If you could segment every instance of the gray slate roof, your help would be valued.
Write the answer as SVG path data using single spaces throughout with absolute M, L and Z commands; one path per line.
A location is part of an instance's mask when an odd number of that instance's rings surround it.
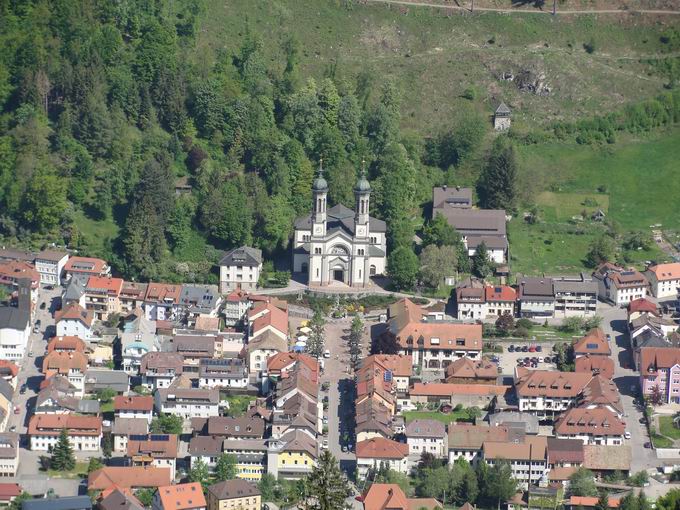
M 220 300 L 220 294 L 216 285 L 205 285 L 190 284 L 182 286 L 179 302 L 182 307 L 187 307 L 189 311 L 199 313 L 211 313 L 216 307 Z
M 144 510 L 144 507 L 139 504 L 137 500 L 130 497 L 119 490 L 115 489 L 105 498 L 99 502 L 99 510 Z
M 502 236 L 506 236 L 506 225 L 505 210 L 472 209 L 456 207 L 441 207 L 433 210 L 433 214 L 440 212 L 446 218 L 448 223 L 456 229 L 463 236 L 471 235 Z
M 327 210 L 327 233 L 330 234 L 337 230 L 342 230 L 354 236 L 354 222 L 355 212 L 342 204 L 338 204 Z M 369 216 L 369 228 L 370 232 L 386 232 L 386 222 Z M 311 230 L 311 214 L 295 220 L 295 230 Z
M 91 510 L 92 506 L 91 500 L 89 496 L 72 496 L 70 497 L 47 498 L 33 499 L 22 502 L 22 510 Z
M 10 306 L 2 306 L 0 309 L 0 329 L 10 329 L 24 331 L 28 325 L 30 318 L 30 314 L 29 310 L 19 308 Z
M 253 484 L 245 480 L 238 479 L 234 479 L 217 483 L 208 487 L 208 491 L 218 500 L 224 500 L 238 498 L 250 497 L 260 495 L 259 489 Z
M 109 387 L 120 393 L 128 391 L 129 387 L 129 376 L 123 371 L 104 369 L 88 369 L 85 374 L 85 384 L 91 392 Z
M 510 115 L 511 111 L 507 105 L 503 102 L 502 101 L 495 111 L 496 114 L 506 115 Z
M 446 207 L 470 208 L 472 205 L 472 188 L 462 188 L 458 186 L 442 186 L 433 188 L 433 215 L 436 215 L 436 209 Z
M 262 251 L 259 249 L 246 246 L 242 246 L 226 253 L 222 258 L 219 263 L 220 266 L 238 266 L 255 267 L 262 263 Z

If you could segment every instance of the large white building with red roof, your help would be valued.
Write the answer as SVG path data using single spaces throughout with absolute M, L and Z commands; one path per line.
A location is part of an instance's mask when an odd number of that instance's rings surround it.
M 674 263 L 659 264 L 648 267 L 645 273 L 649 281 L 652 294 L 659 299 L 663 298 L 674 297 L 678 296 L 678 290 L 680 287 L 680 263 L 676 262 Z

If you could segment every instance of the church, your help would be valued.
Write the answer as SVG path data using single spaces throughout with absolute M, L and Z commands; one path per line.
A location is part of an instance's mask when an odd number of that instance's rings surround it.
M 369 216 L 369 208 L 371 187 L 363 171 L 354 188 L 355 204 L 354 212 L 340 203 L 327 210 L 328 184 L 324 176 L 321 164 L 312 186 L 313 202 L 312 214 L 296 220 L 294 228 L 293 257 L 293 272 L 306 274 L 309 286 L 326 286 L 337 283 L 353 287 L 367 287 L 370 283 L 370 277 L 383 274 L 386 267 L 386 222 Z

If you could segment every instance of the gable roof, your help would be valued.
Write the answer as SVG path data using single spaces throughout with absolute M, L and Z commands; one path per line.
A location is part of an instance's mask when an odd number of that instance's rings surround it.
M 114 410 L 117 411 L 125 410 L 140 411 L 152 411 L 153 409 L 154 401 L 153 396 L 148 396 L 136 395 L 128 396 L 118 395 L 114 397 Z
M 73 272 L 93 274 L 98 274 L 103 273 L 107 265 L 105 261 L 101 259 L 88 257 L 71 256 L 64 266 L 64 272 Z
M 611 349 L 609 344 L 602 329 L 598 328 L 593 328 L 585 336 L 580 339 L 575 341 L 573 346 L 574 352 L 577 356 L 585 354 L 605 355 L 608 356 L 611 354 Z
M 556 398 L 574 398 L 580 394 L 593 377 L 588 373 L 565 372 L 546 370 L 533 370 L 517 369 L 518 376 L 515 387 L 517 395 L 520 397 L 542 396 Z
M 197 482 L 174 485 L 169 485 L 158 488 L 157 496 L 160 500 L 162 507 L 166 510 L 181 510 L 197 508 L 203 508 L 207 507 L 201 484 Z
M 88 327 L 91 327 L 94 319 L 94 314 L 92 310 L 84 310 L 81 306 L 74 302 L 55 314 L 55 322 L 57 323 L 63 320 L 78 320 Z
M 441 422 L 437 420 L 427 419 L 415 419 L 407 424 L 405 433 L 407 437 L 417 437 L 428 438 L 432 437 L 439 438 L 443 438 L 447 435 L 445 425 Z
M 478 360 L 473 360 L 464 355 L 463 357 L 455 360 L 446 367 L 445 373 L 447 382 L 454 382 L 458 379 L 490 379 L 495 380 L 498 376 L 498 365 L 490 361 L 484 357 Z
M 628 306 L 628 311 L 629 315 L 635 312 L 647 312 L 659 315 L 658 308 L 656 304 L 648 299 L 644 298 L 638 298 L 630 302 Z
M 150 457 L 154 459 L 175 459 L 178 455 L 178 436 L 175 434 L 148 434 L 138 438 L 134 436 L 128 439 L 127 448 L 127 456 L 132 457 L 140 455 Z
M 91 276 L 88 280 L 86 286 L 86 291 L 103 291 L 112 296 L 119 296 L 120 293 L 123 286 L 123 280 L 119 278 L 95 276 Z
M 580 435 L 601 436 L 605 435 L 622 436 L 625 432 L 625 424 L 619 419 L 617 415 L 605 407 L 591 409 L 583 408 L 571 408 L 558 417 L 554 425 L 555 432 L 560 435 Z
M 433 187 L 433 216 L 435 216 L 438 209 L 445 207 L 455 207 L 470 208 L 472 205 L 472 189 L 465 187 L 444 185 L 439 187 Z
M 246 246 L 241 246 L 241 247 L 233 249 L 224 255 L 219 262 L 219 266 L 234 266 L 257 267 L 262 263 L 262 251 L 259 249 Z
M 451 423 L 448 427 L 448 445 L 449 449 L 462 449 L 479 450 L 485 441 L 507 441 L 509 437 L 509 430 L 507 426 L 492 426 L 476 425 L 465 423 Z
M 613 359 L 608 356 L 591 356 L 589 353 L 578 357 L 575 361 L 575 372 L 585 372 L 595 375 L 599 374 L 606 378 L 610 379 L 614 376 L 615 365 Z
M 487 302 L 513 302 L 516 300 L 517 294 L 514 288 L 506 285 L 501 285 L 497 286 L 485 286 L 485 298 Z
M 409 448 L 407 444 L 380 437 L 376 437 L 356 443 L 356 458 L 382 459 L 402 459 L 408 456 Z
M 171 468 L 167 467 L 137 466 L 107 466 L 91 472 L 88 476 L 88 490 L 104 490 L 114 486 L 121 488 L 139 488 L 144 487 L 151 488 L 155 488 L 166 485 L 171 484 Z
M 675 280 L 680 279 L 680 263 L 675 262 L 673 263 L 658 264 L 656 265 L 650 266 L 647 270 L 654 275 L 657 281 L 664 281 Z
M 138 499 L 128 491 L 116 488 L 101 500 L 99 501 L 98 505 L 100 510 L 144 510 L 144 507 Z
M 88 361 L 87 357 L 84 353 L 76 351 L 67 352 L 65 351 L 52 351 L 43 358 L 42 372 L 46 374 L 49 372 L 55 372 L 64 375 L 68 375 L 69 371 L 73 369 L 78 369 L 84 375 L 88 366 Z
M 668 369 L 679 363 L 680 365 L 680 348 L 646 347 L 642 347 L 640 350 L 640 370 L 641 374 L 656 372 L 660 369 Z
M 623 471 L 629 471 L 632 457 L 631 448 L 630 444 L 616 445 L 595 445 L 589 444 L 584 446 L 584 458 L 583 467 L 592 470 L 597 471 L 601 470 L 606 471 L 612 471 L 616 470 Z
M 178 304 L 181 291 L 181 285 L 175 284 L 168 284 L 149 282 L 144 300 L 150 302 Z
M 510 461 L 515 460 L 545 460 L 547 457 L 547 442 L 548 438 L 545 436 L 526 436 L 524 443 L 487 441 L 483 445 L 484 459 L 506 459 Z
M 223 500 L 258 496 L 261 494 L 256 485 L 242 479 L 235 479 L 231 480 L 223 481 L 209 486 L 207 489 L 217 500 Z
M 468 384 L 446 383 L 434 383 L 414 383 L 411 388 L 409 393 L 413 396 L 440 396 L 465 395 L 488 396 L 499 396 L 504 395 L 510 390 L 511 386 L 499 386 L 487 384 Z
M 377 365 L 381 367 L 386 371 L 390 371 L 394 377 L 412 377 L 412 356 L 400 354 L 374 354 L 365 357 L 362 363 L 362 368 L 371 365 Z
M 73 351 L 84 352 L 86 349 L 86 343 L 77 336 L 55 336 L 50 339 L 47 346 L 47 352 L 50 353 L 56 350 L 67 351 Z

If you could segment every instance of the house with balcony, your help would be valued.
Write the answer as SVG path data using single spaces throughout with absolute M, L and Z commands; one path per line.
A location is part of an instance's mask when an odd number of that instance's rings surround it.
M 90 310 L 86 310 L 77 304 L 74 303 L 55 313 L 56 329 L 57 336 L 76 336 L 85 340 L 91 340 L 95 338 L 93 329 L 94 317 L 94 312 Z
M 141 364 L 141 360 L 145 354 L 160 350 L 160 343 L 157 334 L 157 326 L 155 321 L 148 320 L 140 309 L 136 309 L 136 313 L 129 316 L 124 322 L 122 331 L 119 335 L 123 369 L 127 373 L 131 375 L 138 375 Z
M 526 489 L 530 485 L 534 485 L 546 477 L 549 470 L 547 460 L 547 436 L 527 436 L 522 443 L 490 441 L 484 442 L 482 450 L 482 459 L 491 466 L 498 462 L 506 462 L 510 465 L 513 477 L 521 487 Z
M 485 442 L 490 441 L 503 442 L 507 442 L 512 438 L 516 438 L 511 433 L 510 427 L 504 426 L 500 426 L 474 425 L 470 423 L 450 423 L 448 427 L 447 436 L 448 459 L 450 464 L 453 464 L 457 459 L 462 458 L 471 463 L 476 463 L 481 457 L 482 449 Z
M 473 360 L 466 357 L 463 357 L 447 366 L 445 373 L 445 382 L 449 383 L 464 384 L 487 384 L 494 385 L 497 383 L 499 375 L 497 363 L 492 362 L 486 357 L 477 360 Z
M 526 277 L 518 275 L 517 279 L 518 295 L 518 313 L 520 317 L 532 319 L 543 319 L 555 317 L 555 309 L 556 303 L 553 282 L 552 278 L 546 277 Z
M 176 467 L 176 462 L 178 455 L 178 436 L 175 434 L 147 434 L 145 435 L 134 435 L 130 436 L 127 442 L 127 447 L 126 456 L 129 460 L 131 466 L 169 468 L 171 472 L 171 478 L 175 479 Z
M 154 321 L 174 321 L 177 315 L 182 286 L 175 284 L 170 284 L 156 283 L 150 282 L 147 287 L 147 291 L 144 299 L 143 308 L 147 319 Z
M 177 308 L 179 316 L 191 327 L 196 324 L 196 319 L 201 316 L 206 317 L 216 317 L 222 301 L 222 297 L 219 292 L 217 285 L 182 284 L 179 302 Z
M 28 281 L 25 280 L 19 290 L 18 306 L 0 306 L 0 359 L 15 361 L 21 360 L 26 352 L 31 329 L 31 314 L 32 306 Z
M 201 359 L 199 366 L 199 387 L 204 388 L 218 388 L 222 389 L 233 388 L 247 388 L 249 379 L 247 367 L 241 359 L 233 358 L 224 358 L 222 359 Z
M 581 272 L 578 276 L 553 276 L 552 278 L 555 301 L 555 318 L 561 318 L 572 317 L 576 316 L 581 317 L 589 317 L 596 314 L 597 308 L 598 284 L 591 276 Z
M 664 348 L 642 347 L 639 352 L 640 386 L 643 396 L 650 398 L 657 398 L 664 403 L 680 403 L 680 348 Z
M 110 275 L 110 268 L 106 261 L 96 258 L 75 256 L 71 256 L 64 266 L 63 271 L 63 278 L 67 281 L 76 276 L 80 276 L 86 278 L 93 276 L 98 277 L 105 277 Z
M 238 289 L 253 290 L 257 288 L 263 262 L 262 253 L 260 249 L 244 246 L 228 251 L 219 262 L 220 272 L 220 292 L 225 294 L 232 290 Z
M 61 276 L 65 266 L 69 258 L 69 253 L 53 250 L 45 250 L 36 254 L 34 261 L 35 268 L 40 275 L 40 283 L 44 285 L 50 285 L 55 286 L 61 284 Z
M 580 395 L 593 378 L 592 374 L 587 373 L 565 372 L 546 370 L 529 370 L 518 367 L 515 378 L 515 388 L 520 412 L 532 412 L 543 418 L 552 418 L 575 405 Z
M 147 283 L 130 282 L 124 281 L 119 295 L 120 311 L 123 314 L 129 314 L 142 309 L 148 286 Z
M 136 395 L 125 396 L 121 395 L 116 395 L 113 400 L 114 408 L 114 413 L 116 418 L 136 418 L 145 419 L 150 424 L 152 420 L 153 416 L 154 400 L 152 396 Z
M 485 318 L 488 312 L 485 300 L 485 292 L 484 288 L 470 287 L 458 287 L 455 294 L 456 298 L 456 312 L 458 320 L 477 320 Z
M 315 466 L 319 455 L 319 442 L 300 430 L 292 430 L 279 437 L 267 439 L 267 472 L 277 477 L 288 479 L 300 479 L 310 474 Z
M 171 352 L 150 352 L 143 355 L 140 362 L 139 374 L 142 376 L 142 384 L 154 390 L 161 388 L 168 388 L 177 378 L 183 374 L 184 358 L 181 353 Z
M 516 310 L 517 293 L 515 289 L 506 285 L 499 285 L 495 286 L 485 286 L 484 288 L 487 313 L 486 318 L 499 317 L 505 315 L 515 316 Z
M 54 351 L 43 357 L 42 371 L 46 379 L 56 375 L 60 375 L 66 378 L 70 384 L 74 387 L 77 393 L 76 396 L 84 396 L 85 376 L 88 366 L 88 361 L 87 357 L 84 353 L 75 351 L 73 352 L 64 352 Z
M 405 475 L 408 474 L 408 467 L 409 445 L 392 440 L 377 437 L 356 443 L 357 476 L 359 480 L 363 480 L 371 468 L 378 469 L 383 464 L 392 470 Z
M 438 458 L 446 459 L 448 456 L 448 438 L 446 428 L 444 424 L 438 420 L 426 419 L 415 419 L 407 424 L 405 434 L 410 455 L 422 455 L 422 453 L 429 453 Z
M 157 389 L 154 394 L 155 409 L 159 413 L 173 414 L 184 419 L 189 419 L 195 417 L 201 417 L 206 418 L 219 415 L 219 409 L 220 403 L 219 390 L 213 389 L 195 388 L 186 376 L 181 376 L 168 387 Z
M 121 312 L 119 297 L 123 284 L 123 280 L 118 278 L 95 276 L 91 276 L 87 281 L 85 288 L 85 307 L 88 311 L 92 311 L 96 320 L 105 321 L 111 314 L 117 314 Z

